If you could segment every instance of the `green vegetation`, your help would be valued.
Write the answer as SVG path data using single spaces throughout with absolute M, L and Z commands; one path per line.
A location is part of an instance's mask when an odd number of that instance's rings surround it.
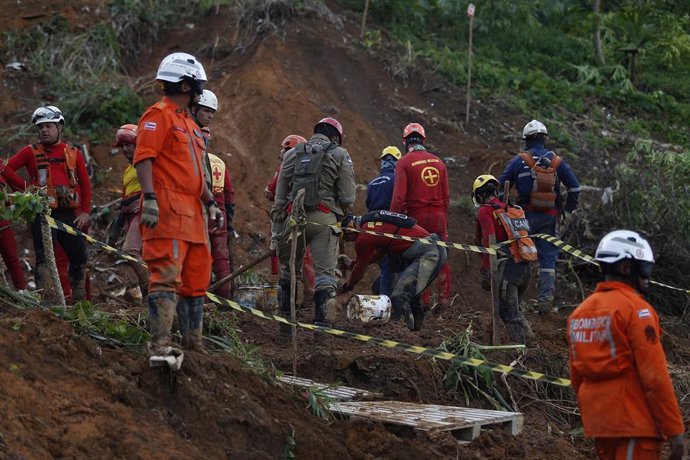
M 531 116 L 551 122 L 589 113 L 593 108 L 606 107 L 616 115 L 637 117 L 643 132 L 652 133 L 661 140 L 681 144 L 689 143 L 690 95 L 690 16 L 685 2 L 673 0 L 616 0 L 602 3 L 600 15 L 601 59 L 597 59 L 593 38 L 596 17 L 590 0 L 534 0 L 519 2 L 491 0 L 478 3 L 474 24 L 473 92 L 481 98 L 500 97 Z M 467 70 L 468 23 L 466 16 L 467 2 L 449 2 L 442 0 L 371 0 L 370 15 L 374 22 L 383 25 L 405 50 L 391 66 L 393 76 L 406 75 L 410 57 L 424 57 L 435 71 L 461 86 L 466 84 Z M 365 37 L 366 46 L 378 46 L 377 33 L 369 31 Z M 345 4 L 359 11 L 364 2 L 345 0 Z M 635 50 L 634 64 L 630 57 Z
M 10 192 L 5 188 L 0 188 L 0 220 L 9 220 L 13 222 L 21 221 L 28 222 L 32 222 L 40 214 L 46 213 L 48 209 L 47 199 L 44 191 L 37 193 L 29 191 L 23 192 Z

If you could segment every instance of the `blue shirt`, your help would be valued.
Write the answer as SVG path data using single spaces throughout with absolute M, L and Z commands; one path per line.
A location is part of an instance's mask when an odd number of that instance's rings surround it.
M 366 204 L 368 211 L 383 210 L 389 210 L 390 208 L 394 186 L 395 171 L 394 167 L 383 167 L 379 175 L 368 184 L 367 191 Z
M 523 206 L 528 204 L 533 185 L 532 173 L 528 165 L 517 154 L 508 164 L 499 179 L 499 196 L 503 199 L 504 184 L 506 180 L 510 181 L 512 187 L 517 188 L 518 198 L 518 204 Z M 564 211 L 571 212 L 577 207 L 579 195 L 581 188 L 580 184 L 567 162 L 562 160 L 559 166 L 556 170 L 557 180 L 555 186 L 555 191 L 560 204 L 560 184 L 562 183 L 568 191 L 567 200 L 564 207 Z M 553 158 L 554 152 L 547 150 L 542 143 L 535 143 L 528 146 L 525 151 L 532 154 L 535 157 L 545 157 L 549 159 Z

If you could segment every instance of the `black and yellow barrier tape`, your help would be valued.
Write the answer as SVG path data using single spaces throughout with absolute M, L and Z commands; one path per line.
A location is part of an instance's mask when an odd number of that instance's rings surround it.
M 104 250 L 118 255 L 126 260 L 135 262 L 141 265 L 146 266 L 145 262 L 104 243 L 81 231 L 60 221 L 58 221 L 48 215 L 43 215 L 50 227 L 67 233 L 76 236 L 80 236 Z
M 367 343 L 372 343 L 387 348 L 402 350 L 406 352 L 454 362 L 469 367 L 488 369 L 494 372 L 509 374 L 521 378 L 543 382 L 561 386 L 570 386 L 570 379 L 550 376 L 541 373 L 522 369 L 478 359 L 465 357 L 438 349 L 417 346 L 391 340 L 379 338 L 311 324 L 298 322 L 294 323 L 284 317 L 267 313 L 257 309 L 240 305 L 235 302 L 217 296 L 211 293 L 206 293 L 207 297 L 215 303 L 226 306 L 238 311 L 248 312 L 261 318 L 290 325 L 294 325 L 308 330 L 321 332 L 343 338 L 352 339 Z

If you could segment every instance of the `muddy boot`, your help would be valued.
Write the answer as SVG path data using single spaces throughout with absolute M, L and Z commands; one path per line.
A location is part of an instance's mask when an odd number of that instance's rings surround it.
M 412 314 L 414 321 L 414 325 L 412 330 L 418 331 L 422 329 L 424 323 L 425 311 L 424 307 L 420 306 L 415 306 L 417 307 L 412 307 Z
M 290 302 L 291 298 L 290 281 L 280 279 L 279 284 L 280 288 L 281 288 L 280 303 L 278 314 L 280 316 L 290 319 L 291 315 L 291 309 Z M 292 326 L 284 323 L 279 323 L 279 330 L 275 341 L 280 344 L 285 344 L 289 342 L 291 336 Z
M 151 335 L 151 340 L 149 344 L 149 354 L 165 354 L 167 349 L 173 346 L 171 331 L 176 309 L 176 295 L 172 292 L 165 292 L 157 291 L 149 294 L 147 300 L 149 311 L 149 319 Z
M 545 315 L 554 312 L 554 309 L 553 302 L 548 300 L 539 300 L 537 303 L 536 308 L 538 313 L 542 315 Z
M 523 344 L 523 346 L 526 342 L 525 331 L 522 322 L 516 321 L 518 322 L 510 322 L 506 323 L 507 330 L 509 338 L 512 343 Z
M 536 336 L 531 327 L 531 325 L 527 319 L 523 316 L 521 319 L 521 322 L 525 336 L 526 340 L 532 339 Z
M 84 275 L 78 279 L 74 279 L 70 280 L 72 288 L 72 298 L 74 303 L 75 303 L 87 300 L 86 288 L 85 286 L 86 280 Z
M 408 329 L 412 331 L 415 330 L 415 319 L 413 311 L 408 302 L 404 302 L 401 307 L 402 313 L 402 317 Z
M 203 305 L 204 297 L 186 297 L 180 299 L 177 304 L 177 312 L 182 340 L 182 345 L 185 350 L 205 353 L 202 340 L 203 326 Z
M 335 291 L 330 288 L 324 288 L 316 291 L 314 295 L 314 303 L 315 307 L 313 324 L 319 326 L 328 327 L 332 327 L 333 320 L 335 319 L 336 301 Z

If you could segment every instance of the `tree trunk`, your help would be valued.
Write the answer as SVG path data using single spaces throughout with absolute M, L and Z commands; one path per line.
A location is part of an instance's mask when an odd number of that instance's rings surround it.
M 59 275 L 55 259 L 51 228 L 44 217 L 40 217 L 41 221 L 41 233 L 46 263 L 50 273 L 52 288 L 52 293 L 44 293 L 44 297 L 49 297 L 57 301 L 59 306 L 66 306 L 66 303 L 63 290 L 60 282 Z
M 599 66 L 603 66 L 605 63 L 605 61 L 602 49 L 601 38 L 601 27 L 600 4 L 600 0 L 594 0 L 593 4 L 594 22 L 594 44 L 595 58 L 596 62 Z

